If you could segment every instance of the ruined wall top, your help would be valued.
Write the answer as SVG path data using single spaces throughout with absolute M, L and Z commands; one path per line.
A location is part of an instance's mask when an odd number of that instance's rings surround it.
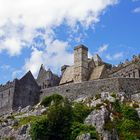
M 76 50 L 81 48 L 86 50 L 87 52 L 88 50 L 88 48 L 82 44 L 77 46 L 73 49 Z
M 13 81 L 9 81 L 4 85 L 1 84 L 0 87 L 0 92 L 6 90 L 15 86 L 15 82 L 17 79 L 16 79 Z

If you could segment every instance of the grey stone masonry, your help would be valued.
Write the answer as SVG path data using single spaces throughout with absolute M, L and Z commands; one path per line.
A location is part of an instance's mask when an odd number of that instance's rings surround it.
M 71 84 L 58 86 L 57 87 L 47 88 L 41 91 L 40 100 L 44 97 L 56 93 L 60 94 L 64 96 L 68 97 L 68 98 L 73 100 L 77 98 L 77 97 L 84 96 L 88 95 L 93 96 L 103 91 L 110 92 L 121 92 L 125 91 L 126 93 L 130 94 L 130 95 L 140 91 L 140 79 L 132 78 L 108 78 L 106 79 L 102 79 L 98 80 L 88 81 L 80 83 Z
M 80 45 L 74 48 L 74 65 L 75 63 L 74 68 L 74 82 L 76 83 L 80 82 L 87 81 L 88 75 L 88 48 L 83 45 Z

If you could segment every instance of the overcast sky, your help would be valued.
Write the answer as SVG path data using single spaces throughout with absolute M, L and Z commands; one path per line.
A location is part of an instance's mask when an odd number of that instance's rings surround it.
M 89 57 L 91 57 L 97 53 L 101 56 L 104 61 L 111 63 L 115 65 L 126 60 L 124 59 L 131 59 L 132 55 L 140 53 L 140 0 L 0 0 L 0 83 L 4 83 L 17 77 L 19 78 L 25 74 L 29 69 L 36 77 L 41 64 L 45 65 L 46 69 L 50 68 L 54 73 L 60 74 L 60 67 L 65 64 L 73 65 L 73 48 L 79 44 L 85 44 L 89 49 Z

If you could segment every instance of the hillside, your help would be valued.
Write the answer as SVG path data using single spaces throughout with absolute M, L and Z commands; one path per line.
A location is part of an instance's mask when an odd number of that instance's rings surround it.
M 46 97 L 39 103 L 35 107 L 28 106 L 22 109 L 20 108 L 15 112 L 10 113 L 0 117 L 0 138 L 3 140 L 55 140 L 91 140 L 95 139 L 112 140 L 135 140 L 140 139 L 140 109 L 139 94 L 133 95 L 131 99 L 124 92 L 120 93 L 113 93 L 103 92 L 93 97 L 89 96 L 83 96 L 79 98 L 74 101 L 70 101 L 57 94 L 50 96 Z

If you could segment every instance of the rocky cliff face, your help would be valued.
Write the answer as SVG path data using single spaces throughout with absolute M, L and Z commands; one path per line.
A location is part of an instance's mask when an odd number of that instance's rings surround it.
M 75 102 L 79 102 L 87 105 L 88 106 L 93 107 L 93 111 L 88 115 L 84 121 L 84 124 L 94 126 L 99 135 L 99 139 L 106 140 L 121 140 L 122 138 L 127 140 L 127 137 L 130 137 L 130 140 L 131 140 L 131 137 L 136 138 L 140 138 L 140 134 L 136 134 L 140 132 L 140 127 L 137 127 L 131 123 L 131 127 L 129 126 L 131 122 L 135 123 L 135 116 L 133 116 L 137 113 L 131 113 L 136 111 L 140 118 L 140 103 L 138 99 L 140 97 L 139 94 L 134 95 L 131 99 L 127 97 L 125 93 L 113 93 L 103 92 L 93 97 L 85 96 L 84 96 L 75 100 Z M 20 107 L 17 112 L 15 112 L 0 117 L 0 139 L 19 140 L 30 140 L 32 139 L 30 135 L 30 125 L 32 121 L 43 115 L 47 115 L 48 108 L 40 105 L 41 104 L 37 104 L 35 107 L 28 106 L 22 109 Z M 76 140 L 92 140 L 90 132 L 88 133 L 83 133 L 77 136 Z M 126 125 L 126 128 L 123 127 Z M 137 131 L 137 133 L 134 132 Z M 135 131 L 130 131 L 133 130 Z

